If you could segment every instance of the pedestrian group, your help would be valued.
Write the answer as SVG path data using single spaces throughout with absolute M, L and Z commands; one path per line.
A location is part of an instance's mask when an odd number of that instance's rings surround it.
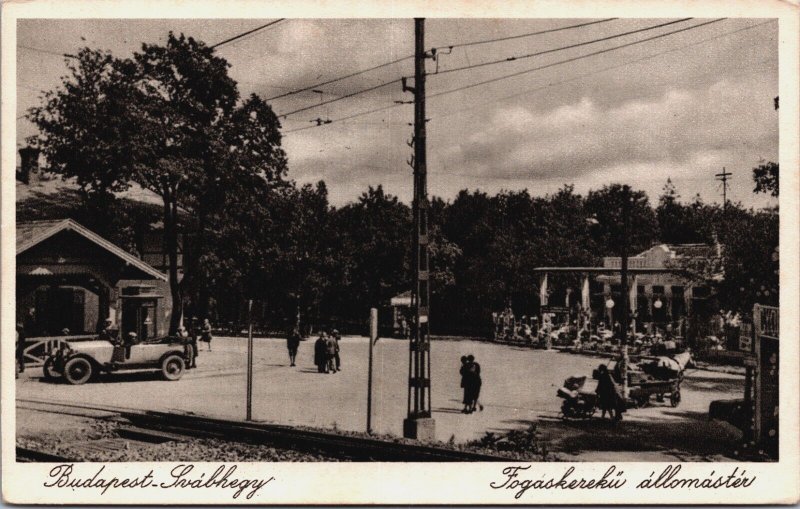
M 477 410 L 483 411 L 483 405 L 479 403 L 479 399 L 482 383 L 480 364 L 476 361 L 473 355 L 461 356 L 461 367 L 459 372 L 461 376 L 461 386 L 463 389 L 463 406 L 462 413 L 469 414 Z
M 314 362 L 317 367 L 319 373 L 335 373 L 341 370 L 340 348 L 339 343 L 341 337 L 338 331 L 334 329 L 330 335 L 325 331 L 321 331 L 318 338 L 315 343 L 314 354 Z

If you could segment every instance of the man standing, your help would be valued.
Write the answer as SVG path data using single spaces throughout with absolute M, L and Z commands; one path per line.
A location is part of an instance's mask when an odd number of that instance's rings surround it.
M 290 361 L 290 366 L 294 367 L 296 364 L 296 358 L 301 338 L 299 327 L 295 326 L 289 333 L 287 336 L 287 347 L 289 355 Z
M 196 355 L 196 340 L 194 341 L 184 326 L 180 326 L 178 330 L 178 337 L 184 346 L 184 353 L 187 360 L 187 369 L 191 369 L 196 367 L 196 363 L 195 359 Z
M 326 356 L 327 372 L 331 373 L 335 373 L 337 371 L 335 361 L 338 345 L 337 341 L 331 336 L 329 336 L 326 341 Z
M 210 323 L 208 319 L 206 318 L 203 323 L 201 331 L 201 339 L 208 344 L 208 351 L 211 351 L 212 332 L 212 328 Z
M 335 368 L 337 371 L 341 371 L 340 346 L 340 342 L 341 336 L 338 330 L 334 329 L 331 334 L 333 339 L 335 343 L 335 354 L 334 358 L 335 362 Z
M 26 338 L 25 331 L 23 323 L 18 323 L 16 326 L 16 349 L 15 353 L 17 368 L 17 375 L 25 370 L 24 354 Z

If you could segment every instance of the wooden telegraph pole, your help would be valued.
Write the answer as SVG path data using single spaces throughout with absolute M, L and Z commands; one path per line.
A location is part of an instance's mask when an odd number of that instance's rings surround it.
M 409 87 L 403 78 L 403 90 L 414 93 L 415 116 L 414 121 L 414 157 L 413 162 L 414 178 L 413 201 L 412 205 L 414 225 L 413 244 L 413 266 L 412 307 L 414 314 L 414 320 L 409 352 L 408 414 L 403 424 L 404 436 L 424 441 L 433 440 L 435 433 L 435 423 L 431 416 L 431 402 L 429 316 L 428 218 L 426 147 L 425 87 L 425 59 L 433 57 L 433 51 L 427 54 L 424 48 L 424 18 L 415 18 L 415 68 L 414 87 Z
M 367 411 L 367 420 L 366 429 L 368 434 L 372 434 L 372 405 L 373 383 L 373 353 L 374 345 L 378 338 L 378 310 L 375 308 L 370 308 L 370 326 L 369 343 L 368 366 L 368 388 Z
M 247 422 L 252 420 L 252 407 L 253 385 L 253 338 L 252 315 L 252 310 L 253 300 L 248 300 L 248 331 L 247 354 L 247 387 L 246 418 Z
M 630 202 L 630 186 L 624 185 L 622 189 L 622 235 L 621 258 L 621 289 L 622 293 L 621 300 L 622 308 L 621 313 L 622 321 L 621 325 L 622 333 L 621 342 L 623 369 L 621 370 L 623 389 L 623 396 L 627 401 L 628 393 L 628 337 L 629 315 L 628 266 L 628 258 Z

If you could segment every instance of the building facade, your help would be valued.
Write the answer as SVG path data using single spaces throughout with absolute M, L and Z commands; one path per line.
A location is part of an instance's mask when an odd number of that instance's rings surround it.
M 95 335 L 106 319 L 110 317 L 122 333 L 135 332 L 141 340 L 167 335 L 172 311 L 172 301 L 167 276 L 136 257 L 72 220 L 63 219 L 17 223 L 16 279 L 16 321 L 24 326 L 26 338 L 71 335 Z
M 628 257 L 628 283 L 630 314 L 639 328 L 676 326 L 682 323 L 695 309 L 704 311 L 709 297 L 708 286 L 692 282 L 682 265 L 689 259 L 710 257 L 720 254 L 714 246 L 703 244 L 660 244 L 634 256 Z M 610 324 L 620 320 L 622 295 L 621 273 L 621 257 L 605 257 L 602 267 L 541 267 L 533 270 L 540 276 L 540 306 L 557 306 L 567 308 L 590 318 L 594 324 L 600 321 Z

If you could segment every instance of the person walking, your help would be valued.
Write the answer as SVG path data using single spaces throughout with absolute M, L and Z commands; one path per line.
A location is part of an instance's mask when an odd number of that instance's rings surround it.
M 482 385 L 481 368 L 480 364 L 476 362 L 473 355 L 467 355 L 469 398 L 469 409 L 468 413 L 473 413 L 476 409 L 483 410 L 483 405 L 479 403 L 479 399 Z
M 338 330 L 334 329 L 331 333 L 332 338 L 335 342 L 335 356 L 334 358 L 336 371 L 341 371 L 340 345 L 341 336 Z
M 461 413 L 468 413 L 470 404 L 469 396 L 468 391 L 468 381 L 467 383 L 468 373 L 467 356 L 462 356 L 460 360 L 461 362 L 461 366 L 459 372 L 461 379 L 460 386 L 462 389 L 463 394 L 462 401 L 464 406 Z
M 287 346 L 290 362 L 290 366 L 294 367 L 296 364 L 296 358 L 300 343 L 301 339 L 300 331 L 298 326 L 294 326 L 287 336 Z
M 208 351 L 211 351 L 211 342 L 213 338 L 212 333 L 212 328 L 209 319 L 205 318 L 201 330 L 201 340 L 207 343 L 208 347 Z
M 324 331 L 321 331 L 318 338 L 315 342 L 314 355 L 314 362 L 318 369 L 318 373 L 323 373 L 327 372 L 326 348 L 327 344 L 326 335 Z
M 338 344 L 333 336 L 328 336 L 325 344 L 326 350 L 325 349 L 326 357 L 326 366 L 327 372 L 333 374 L 337 371 L 335 362 Z

